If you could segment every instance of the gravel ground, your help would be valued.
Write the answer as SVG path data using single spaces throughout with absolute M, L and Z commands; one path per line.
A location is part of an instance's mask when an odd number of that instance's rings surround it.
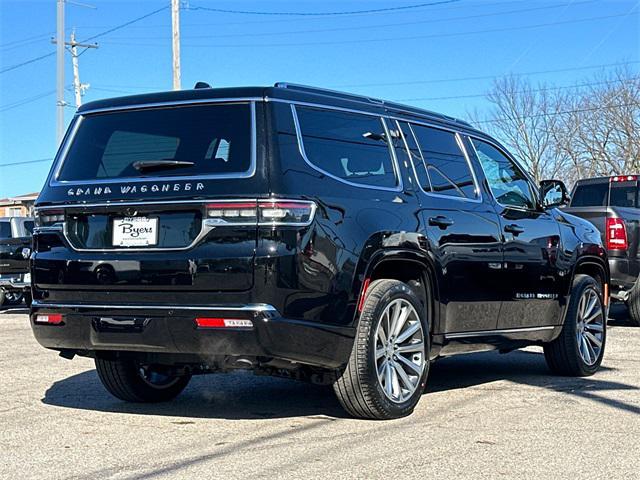
M 441 359 L 433 367 L 428 389 L 412 417 L 385 422 L 348 419 L 333 396 L 332 389 L 240 373 L 197 377 L 175 402 L 159 405 L 130 405 L 111 398 L 101 387 L 91 360 L 79 358 L 69 362 L 40 347 L 32 337 L 25 312 L 17 310 L 0 313 L 0 399 L 0 477 L 9 479 L 80 478 L 101 479 L 212 478 L 404 478 L 557 478 L 621 479 L 640 478 L 640 329 L 624 325 L 625 311 L 618 311 L 610 325 L 607 350 L 601 372 L 585 380 L 550 376 L 539 348 L 502 355 L 492 352 Z

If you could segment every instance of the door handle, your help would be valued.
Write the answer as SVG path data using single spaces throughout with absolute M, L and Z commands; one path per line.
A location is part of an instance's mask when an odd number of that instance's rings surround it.
M 510 233 L 511 233 L 515 236 L 517 236 L 522 233 L 524 233 L 525 229 L 521 226 L 516 224 L 509 224 L 504 227 L 504 231 Z
M 429 225 L 434 226 L 436 226 L 443 230 L 453 225 L 454 221 L 453 220 L 449 218 L 444 216 L 438 215 L 438 216 L 429 218 Z

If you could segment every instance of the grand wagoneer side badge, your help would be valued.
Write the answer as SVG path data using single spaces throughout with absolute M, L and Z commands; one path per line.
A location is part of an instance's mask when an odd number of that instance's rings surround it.
M 141 185 L 136 184 L 132 185 L 121 185 L 118 192 L 124 195 L 142 193 L 155 192 L 176 192 L 201 191 L 205 189 L 204 184 L 199 182 L 195 183 L 188 183 L 143 184 Z M 70 188 L 66 191 L 68 196 L 108 195 L 119 189 L 115 187 L 113 188 L 107 186 L 105 187 L 97 186 L 91 187 L 82 187 Z

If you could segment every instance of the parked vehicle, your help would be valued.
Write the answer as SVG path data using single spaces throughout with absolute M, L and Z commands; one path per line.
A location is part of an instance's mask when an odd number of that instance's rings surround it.
M 607 249 L 611 275 L 611 298 L 627 303 L 630 320 L 636 325 L 640 327 L 640 283 L 638 279 L 640 272 L 640 230 L 639 177 L 635 175 L 625 175 L 584 179 L 577 182 L 572 193 L 570 206 L 565 211 L 589 221 L 595 225 L 600 232 Z
M 0 217 L 0 305 L 19 305 L 24 299 L 27 305 L 31 304 L 29 259 L 31 252 L 31 237 L 34 226 L 34 219 L 29 217 Z
M 591 375 L 598 369 L 604 355 L 609 268 L 600 235 L 592 224 L 555 209 L 568 194 L 561 181 L 546 181 L 538 188 L 500 143 L 461 120 L 419 109 L 354 95 L 288 84 L 273 87 L 207 88 L 110 99 L 85 104 L 78 110 L 39 198 L 33 260 L 34 299 L 30 321 L 37 341 L 67 358 L 77 355 L 94 357 L 99 377 L 107 390 L 120 399 L 136 402 L 167 401 L 182 392 L 192 375 L 246 368 L 259 372 L 332 385 L 343 407 L 354 416 L 385 419 L 410 414 L 422 394 L 431 361 L 440 356 L 490 349 L 512 350 L 529 345 L 542 345 L 551 371 L 564 375 Z

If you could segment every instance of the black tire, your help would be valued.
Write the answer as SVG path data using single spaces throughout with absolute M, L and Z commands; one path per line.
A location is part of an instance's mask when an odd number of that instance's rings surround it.
M 163 375 L 164 381 L 153 383 L 150 379 L 146 379 L 141 372 L 141 364 L 134 359 L 122 357 L 99 357 L 95 358 L 95 363 L 98 375 L 103 385 L 113 396 L 128 402 L 147 403 L 162 402 L 171 400 L 181 393 L 190 381 L 191 375 L 177 376 L 171 376 Z M 157 375 L 150 370 L 152 375 Z
M 31 306 L 32 302 L 32 296 L 30 291 L 24 293 L 24 301 L 26 306 L 29 307 Z
M 599 369 L 604 355 L 606 343 L 606 312 L 602 298 L 602 290 L 599 283 L 593 278 L 585 275 L 577 275 L 574 280 L 570 299 L 562 330 L 558 338 L 544 346 L 544 353 L 547 364 L 554 374 L 565 376 L 576 376 L 580 377 L 593 375 Z M 580 353 L 578 344 L 579 326 L 579 315 L 578 311 L 580 300 L 587 290 L 592 290 L 596 292 L 602 317 L 602 333 L 601 348 L 594 363 L 590 364 L 585 361 Z
M 379 280 L 372 282 L 367 292 L 360 318 L 352 351 L 348 363 L 334 384 L 334 390 L 342 406 L 354 417 L 372 419 L 389 419 L 402 417 L 410 414 L 417 404 L 424 390 L 429 368 L 429 359 L 430 339 L 428 322 L 423 312 L 424 308 L 414 291 L 405 283 L 395 280 Z M 411 396 L 402 402 L 395 402 L 388 398 L 378 380 L 377 364 L 375 351 L 377 339 L 376 333 L 378 325 L 387 306 L 397 299 L 404 299 L 412 305 L 422 326 L 424 350 L 422 354 L 423 370 L 418 379 L 417 387 Z
M 635 326 L 640 326 L 640 280 L 638 280 L 630 291 L 629 296 L 626 302 L 625 301 L 628 311 L 628 322 Z

